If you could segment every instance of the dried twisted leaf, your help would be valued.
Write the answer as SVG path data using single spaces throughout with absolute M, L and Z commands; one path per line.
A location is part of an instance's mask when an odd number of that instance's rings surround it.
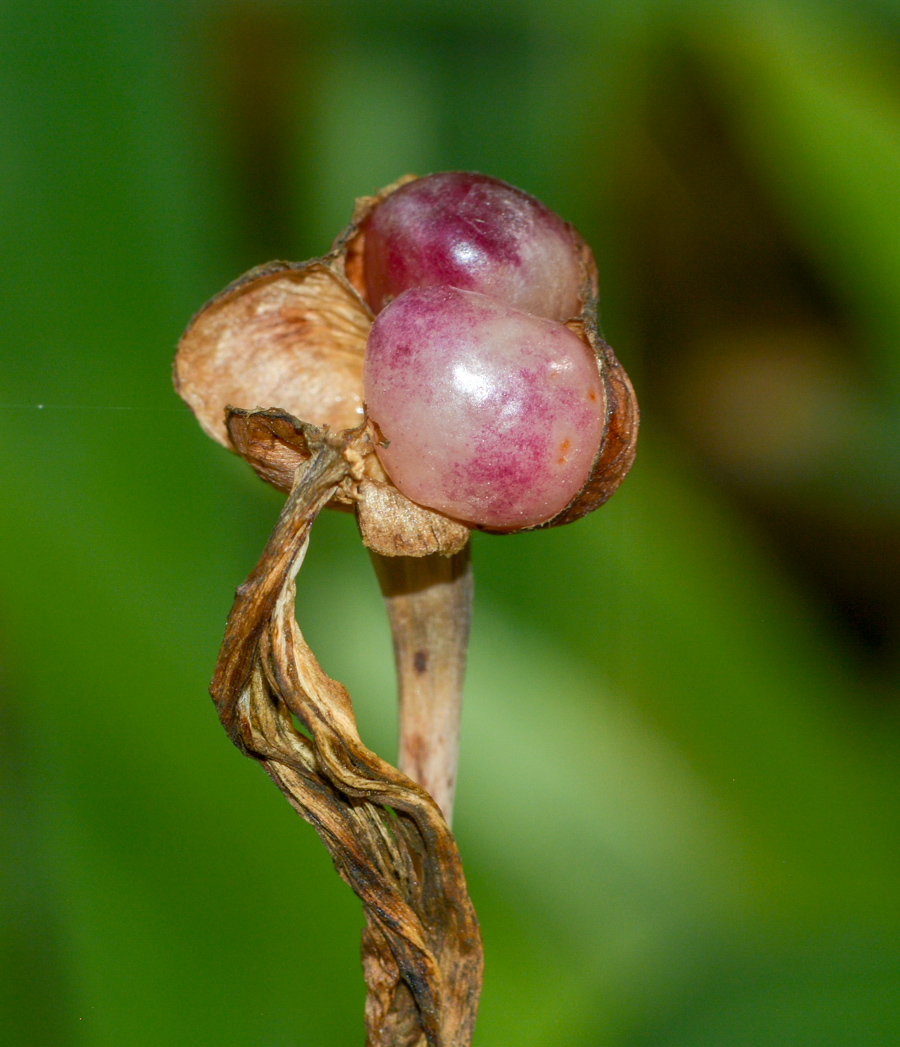
M 331 854 L 337 871 L 361 899 L 366 917 L 362 960 L 368 989 L 366 1008 L 367 1044 L 371 1047 L 463 1047 L 470 1043 L 481 983 L 482 953 L 478 923 L 469 899 L 455 841 L 435 802 L 424 790 L 365 747 L 359 737 L 349 697 L 344 687 L 324 674 L 302 637 L 294 617 L 295 579 L 304 557 L 312 523 L 321 508 L 350 481 L 354 453 L 352 433 L 334 434 L 304 426 L 310 460 L 298 468 L 293 488 L 264 552 L 252 574 L 237 591 L 211 688 L 221 721 L 238 749 L 258 760 L 298 813 L 313 825 Z

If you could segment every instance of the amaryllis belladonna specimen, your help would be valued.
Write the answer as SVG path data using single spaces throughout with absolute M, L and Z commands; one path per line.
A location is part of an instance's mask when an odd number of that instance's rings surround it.
M 260 763 L 299 813 L 316 827 L 338 870 L 363 902 L 367 1043 L 468 1047 L 475 1020 L 482 970 L 481 940 L 450 825 L 455 787 L 461 700 L 473 592 L 468 543 L 471 528 L 507 532 L 571 522 L 598 507 L 613 493 L 634 460 L 638 410 L 628 378 L 596 327 L 596 271 L 591 252 L 572 228 L 524 192 L 484 175 L 451 172 L 403 180 L 356 205 L 353 221 L 324 257 L 300 264 L 272 262 L 242 276 L 198 312 L 181 339 L 175 365 L 175 385 L 210 436 L 243 456 L 262 478 L 289 495 L 257 567 L 237 592 L 210 690 L 222 724 L 239 749 Z M 346 691 L 322 672 L 293 619 L 294 583 L 318 512 L 325 504 L 354 511 L 385 597 L 397 664 L 399 707 L 398 770 L 363 745 Z M 356 635 L 351 612 L 341 626 L 350 645 Z

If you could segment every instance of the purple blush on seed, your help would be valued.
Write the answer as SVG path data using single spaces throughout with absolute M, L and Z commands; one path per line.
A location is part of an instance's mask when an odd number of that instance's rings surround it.
M 406 290 L 377 317 L 368 338 L 363 375 L 363 392 L 370 418 L 377 424 L 385 440 L 376 453 L 396 486 L 411 500 L 467 522 L 501 530 L 532 526 L 549 520 L 565 508 L 587 480 L 603 436 L 605 400 L 597 361 L 588 347 L 564 325 L 525 313 L 481 294 L 448 286 Z
M 447 285 L 487 294 L 526 312 L 562 321 L 578 314 L 581 277 L 580 253 L 569 227 L 535 198 L 497 179 L 467 172 L 447 172 L 424 177 L 401 187 L 377 206 L 365 224 L 364 275 L 368 297 L 375 312 L 408 288 Z

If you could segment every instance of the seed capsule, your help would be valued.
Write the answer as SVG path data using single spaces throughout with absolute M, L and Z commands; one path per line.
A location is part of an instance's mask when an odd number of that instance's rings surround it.
M 358 200 L 352 222 L 324 257 L 301 264 L 274 262 L 245 274 L 204 307 L 182 335 L 175 364 L 175 385 L 209 435 L 243 456 L 263 479 L 283 490 L 290 490 L 308 453 L 302 422 L 353 432 L 354 484 L 339 487 L 330 504 L 355 510 L 365 544 L 384 555 L 450 554 L 463 547 L 471 526 L 504 531 L 571 522 L 609 499 L 633 462 L 638 425 L 637 405 L 628 378 L 596 327 L 596 269 L 590 251 L 574 230 L 525 193 L 485 176 L 453 172 L 402 180 L 373 197 Z M 400 302 L 441 302 L 433 331 L 420 316 L 423 377 L 418 390 L 404 398 L 380 387 L 381 374 L 394 366 L 379 360 L 381 342 L 403 344 L 395 334 L 416 310 Z M 451 366 L 443 403 L 436 401 L 443 345 L 465 348 L 466 368 Z M 444 448 L 458 492 L 425 468 L 425 448 Z M 421 426 L 404 458 L 403 418 L 415 412 Z M 424 256 L 409 239 L 417 229 L 430 245 Z M 478 418 L 479 387 L 490 410 Z M 463 372 L 476 374 L 465 397 Z M 464 339 L 462 315 L 467 315 L 472 338 Z M 370 414 L 368 429 L 357 428 L 364 420 L 364 398 Z M 505 380 L 497 373 L 502 359 L 510 365 Z M 390 260 L 405 243 L 410 257 Z M 446 268 L 465 259 L 449 282 Z M 423 201 L 433 206 L 429 220 L 422 219 Z M 446 211 L 452 201 L 459 205 L 455 217 Z

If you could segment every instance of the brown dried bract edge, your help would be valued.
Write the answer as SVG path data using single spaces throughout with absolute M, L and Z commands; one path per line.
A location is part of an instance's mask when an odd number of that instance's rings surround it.
M 209 302 L 192 320 L 180 341 L 174 369 L 176 387 L 209 435 L 244 456 L 262 478 L 285 491 L 290 486 L 284 463 L 290 458 L 273 428 L 272 436 L 257 441 L 248 455 L 248 444 L 236 441 L 232 422 L 226 429 L 226 409 L 233 404 L 234 413 L 272 414 L 275 407 L 284 415 L 335 430 L 353 429 L 363 423 L 362 366 L 366 340 L 373 316 L 366 300 L 362 265 L 367 217 L 380 202 L 415 176 L 406 176 L 380 192 L 357 201 L 351 224 L 337 237 L 328 255 L 303 264 L 276 262 L 249 271 Z M 605 435 L 584 488 L 561 513 L 540 527 L 554 526 L 576 520 L 607 500 L 627 473 L 634 458 L 639 419 L 633 388 L 613 352 L 597 330 L 597 272 L 591 251 L 573 228 L 568 227 L 582 260 L 582 313 L 567 324 L 594 353 L 604 386 Z M 471 526 L 410 502 L 390 483 L 371 447 L 363 470 L 368 481 L 387 488 L 356 502 L 365 487 L 330 503 L 339 507 L 355 502 L 364 542 L 381 555 L 426 555 L 437 550 L 450 556 L 463 544 Z M 369 510 L 378 502 L 379 520 Z
M 606 419 L 603 439 L 595 457 L 590 476 L 576 497 L 560 514 L 539 527 L 555 526 L 571 522 L 593 511 L 610 498 L 627 474 L 634 460 L 639 426 L 639 409 L 633 388 L 626 372 L 617 359 L 612 349 L 598 334 L 596 318 L 596 298 L 586 305 L 580 318 L 566 323 L 568 327 L 590 346 L 595 355 L 604 385 Z
M 222 723 L 237 748 L 260 763 L 297 812 L 314 826 L 343 878 L 361 899 L 366 917 L 362 960 L 367 985 L 366 1020 L 368 1047 L 466 1047 L 470 1043 L 482 977 L 482 950 L 478 923 L 468 895 L 455 841 L 433 799 L 421 788 L 366 748 L 359 738 L 349 696 L 341 685 L 325 675 L 303 639 L 294 617 L 295 578 L 304 557 L 312 524 L 320 509 L 343 488 L 351 486 L 358 459 L 353 437 L 304 426 L 291 439 L 304 441 L 310 457 L 299 468 L 290 494 L 257 567 L 236 593 L 210 691 Z

